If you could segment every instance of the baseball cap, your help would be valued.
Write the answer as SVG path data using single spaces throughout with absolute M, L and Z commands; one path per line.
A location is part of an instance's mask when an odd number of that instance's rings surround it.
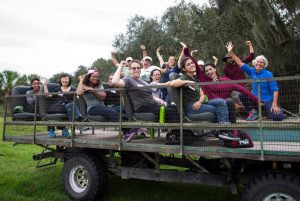
M 142 60 L 142 62 L 146 60 L 150 60 L 152 63 L 152 58 L 149 56 L 145 56 Z
M 132 61 L 134 59 L 131 57 L 127 57 L 126 59 L 127 63 L 128 61 Z
M 227 58 L 229 58 L 233 57 L 229 54 L 227 54 L 221 59 L 225 62 L 227 62 Z
M 198 60 L 197 64 L 200 65 L 204 66 L 202 65 L 204 65 L 204 61 L 202 60 Z

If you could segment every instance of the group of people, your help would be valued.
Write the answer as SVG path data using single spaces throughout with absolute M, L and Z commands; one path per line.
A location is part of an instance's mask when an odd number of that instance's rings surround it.
M 234 45 L 230 42 L 226 43 L 227 53 L 223 60 L 226 64 L 223 69 L 224 71 L 224 76 L 220 76 L 217 72 L 216 67 L 217 58 L 215 63 L 205 63 L 202 61 L 196 61 L 186 44 L 182 43 L 182 50 L 177 63 L 175 56 L 171 55 L 165 63 L 160 53 L 162 46 L 157 49 L 156 54 L 160 64 L 157 66 L 152 65 L 152 58 L 148 56 L 144 45 L 140 45 L 143 52 L 143 59 L 140 61 L 127 57 L 125 61 L 118 62 L 113 52 L 112 55 L 112 60 L 117 69 L 114 74 L 109 75 L 109 86 L 104 87 L 101 82 L 99 72 L 94 69 L 90 69 L 85 75 L 79 76 L 79 83 L 76 89 L 69 86 L 71 83 L 70 77 L 65 75 L 60 78 L 60 84 L 61 88 L 57 90 L 62 92 L 75 91 L 78 96 L 83 96 L 87 106 L 87 115 L 101 115 L 110 121 L 115 122 L 119 121 L 120 108 L 119 93 L 113 90 L 105 92 L 101 89 L 115 87 L 128 89 L 133 88 L 135 90 L 128 90 L 128 95 L 132 103 L 134 112 L 150 112 L 155 114 L 158 118 L 161 104 L 165 106 L 165 122 L 179 122 L 180 116 L 178 110 L 172 103 L 172 98 L 168 89 L 169 87 L 183 87 L 183 105 L 185 114 L 200 114 L 206 112 L 213 113 L 216 117 L 218 123 L 225 124 L 236 123 L 235 99 L 240 101 L 249 115 L 245 120 L 252 121 L 258 118 L 258 83 L 260 86 L 260 103 L 274 121 L 280 121 L 285 118 L 278 102 L 278 94 L 279 89 L 276 81 L 256 82 L 252 82 L 252 92 L 242 83 L 217 83 L 223 81 L 246 79 L 246 73 L 250 79 L 254 79 L 273 78 L 272 73 L 266 69 L 268 65 L 268 61 L 263 55 L 257 56 L 254 60 L 254 51 L 251 41 L 246 41 L 250 53 L 248 57 L 242 60 L 233 52 Z M 75 110 L 75 118 L 80 119 L 81 115 L 77 105 L 74 103 L 74 99 L 67 99 L 65 106 L 65 110 L 70 121 Z M 33 90 L 29 92 L 27 99 L 29 104 L 35 103 L 32 94 L 36 94 L 39 90 L 38 86 L 39 80 L 34 80 L 32 83 Z M 167 88 L 150 88 L 146 86 L 163 85 Z M 214 84 L 205 84 L 200 87 L 199 82 L 211 82 Z M 43 84 L 45 94 L 47 94 L 47 84 Z M 56 135 L 50 132 L 49 137 L 53 137 Z M 119 99 L 112 103 L 111 99 Z M 253 62 L 253 67 L 247 64 Z M 222 135 L 229 135 L 225 131 Z
M 45 99 L 44 106 L 45 110 L 40 112 L 44 119 L 45 118 L 44 114 L 49 112 L 51 113 L 60 112 L 65 113 L 69 121 L 73 121 L 74 120 L 78 121 L 82 121 L 83 117 L 79 109 L 79 107 L 74 100 L 74 94 L 69 92 L 75 92 L 76 88 L 71 85 L 71 76 L 67 74 L 62 74 L 60 77 L 58 82 L 59 86 L 52 90 L 55 94 L 49 93 L 48 87 L 48 83 L 46 79 L 33 78 L 31 81 L 31 88 L 33 89 L 27 91 L 26 94 L 27 103 L 32 106 L 38 101 L 39 94 L 43 93 Z M 48 126 L 48 136 L 51 138 L 56 137 L 55 127 L 51 126 Z M 59 127 L 62 131 L 62 137 L 69 137 L 69 130 L 65 127 Z M 33 107 L 29 110 L 34 110 Z

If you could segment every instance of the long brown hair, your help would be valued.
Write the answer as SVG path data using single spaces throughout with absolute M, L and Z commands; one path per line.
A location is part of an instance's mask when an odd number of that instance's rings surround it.
M 186 72 L 186 71 L 182 69 L 185 69 L 185 66 L 186 62 L 191 58 L 187 57 L 183 57 L 180 61 L 180 66 L 181 68 L 180 69 L 183 74 L 187 73 Z
M 97 87 L 102 84 L 100 77 L 100 72 L 96 69 L 90 69 L 84 78 L 83 83 L 84 84 L 88 86 L 90 86 L 91 82 L 90 81 L 90 77 L 91 77 L 93 73 L 98 72 L 99 74 L 99 80 L 98 84 L 95 85 L 95 87 Z M 95 70 L 93 72 L 89 73 L 91 70 Z

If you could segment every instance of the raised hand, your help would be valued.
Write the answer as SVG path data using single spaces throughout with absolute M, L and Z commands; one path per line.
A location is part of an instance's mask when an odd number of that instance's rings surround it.
M 128 63 L 126 61 L 123 60 L 120 62 L 120 66 L 123 67 L 128 66 Z
M 234 47 L 234 46 L 230 40 L 225 46 L 227 49 L 227 50 L 229 53 L 232 52 L 232 51 Z
M 141 44 L 143 45 L 140 45 L 140 49 L 145 50 L 145 48 L 146 50 L 145 45 Z
M 85 77 L 85 75 L 80 75 L 78 78 L 79 81 L 83 81 Z
M 185 43 L 181 42 L 180 43 L 183 48 L 187 48 L 187 45 Z
M 252 46 L 252 42 L 250 41 L 245 41 L 245 44 L 248 46 Z
M 48 81 L 46 78 L 42 78 L 40 82 L 44 85 L 47 85 Z

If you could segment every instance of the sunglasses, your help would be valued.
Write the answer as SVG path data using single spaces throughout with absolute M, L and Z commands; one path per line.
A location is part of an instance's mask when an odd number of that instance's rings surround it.
M 140 67 L 132 67 L 131 70 L 140 70 L 142 68 Z

